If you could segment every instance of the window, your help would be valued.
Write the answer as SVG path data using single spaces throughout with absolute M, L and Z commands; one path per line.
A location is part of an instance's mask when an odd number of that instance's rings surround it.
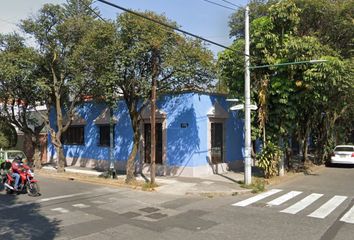
M 108 125 L 100 125 L 99 128 L 99 146 L 105 147 L 109 147 L 110 145 L 110 126 Z M 113 130 L 113 137 L 114 135 L 114 128 Z M 114 145 L 114 142 L 113 143 Z
M 63 135 L 62 142 L 67 145 L 84 145 L 84 126 L 70 126 L 67 130 Z

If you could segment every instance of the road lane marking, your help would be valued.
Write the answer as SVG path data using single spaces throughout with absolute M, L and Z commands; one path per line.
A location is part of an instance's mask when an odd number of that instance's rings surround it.
M 242 207 L 247 206 L 258 201 L 270 196 L 277 193 L 283 191 L 280 189 L 273 189 L 263 193 L 259 194 L 255 196 L 239 202 L 232 204 L 232 206 L 238 206 Z
M 354 205 L 340 220 L 340 221 L 348 223 L 354 223 Z
M 317 200 L 321 197 L 323 196 L 323 194 L 313 193 L 298 202 L 287 208 L 281 211 L 280 212 L 292 214 L 295 214 L 299 212 L 307 207 Z
M 93 200 L 95 201 L 91 201 L 91 203 L 98 204 L 104 204 L 107 202 L 99 200 Z
M 345 196 L 340 196 L 336 195 L 329 200 L 319 208 L 315 211 L 308 215 L 309 217 L 320 218 L 322 219 L 329 215 L 332 211 L 333 211 L 343 202 L 348 198 Z
M 301 194 L 303 192 L 297 191 L 292 191 L 288 193 L 281 196 L 280 197 L 273 200 L 267 203 L 267 204 L 272 206 L 276 206 L 280 205 L 293 198 Z
M 91 206 L 84 204 L 79 203 L 81 204 L 76 204 L 72 205 L 73 207 L 82 208 L 87 208 Z
M 59 196 L 48 198 L 40 199 L 35 202 L 38 203 L 45 202 L 49 201 L 61 199 L 68 198 L 72 197 L 79 196 L 91 193 L 93 192 L 84 192 L 82 193 L 72 194 Z
M 62 213 L 66 213 L 70 212 L 66 209 L 62 208 L 55 208 L 50 210 L 55 211 Z
M 41 199 L 31 202 L 22 203 L 14 204 L 6 206 L 0 207 L 0 211 L 3 210 L 7 209 L 11 209 L 28 205 L 41 203 L 50 201 L 55 200 L 62 199 L 79 196 L 91 193 L 93 192 L 83 192 L 81 193 L 73 194 L 57 196 L 56 197 L 46 198 Z

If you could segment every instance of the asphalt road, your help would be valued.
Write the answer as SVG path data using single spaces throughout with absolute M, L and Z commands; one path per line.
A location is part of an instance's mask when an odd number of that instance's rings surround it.
M 24 195 L 7 195 L 0 192 L 0 239 L 83 239 L 142 239 L 146 240 L 165 239 L 244 239 L 280 240 L 354 239 L 354 189 L 353 185 L 354 177 L 354 168 L 326 168 L 313 175 L 305 175 L 271 187 L 267 192 L 258 195 L 250 194 L 228 197 L 205 198 L 193 196 L 184 196 L 166 195 L 154 192 L 145 192 L 122 188 L 113 188 L 74 181 L 39 177 L 42 196 L 34 198 Z

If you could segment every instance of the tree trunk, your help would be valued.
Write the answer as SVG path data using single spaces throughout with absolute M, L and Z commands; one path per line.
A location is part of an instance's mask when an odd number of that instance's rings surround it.
M 41 169 L 42 165 L 41 159 L 42 159 L 41 147 L 40 136 L 38 135 L 37 134 L 36 139 L 33 143 L 34 147 L 34 155 L 33 164 L 36 170 L 37 169 Z
M 135 174 L 134 176 L 135 170 L 135 162 L 136 156 L 138 152 L 139 146 L 140 133 L 139 132 L 139 116 L 137 112 L 135 112 L 135 106 L 133 103 L 129 108 L 132 125 L 133 131 L 133 147 L 131 152 L 127 161 L 126 170 L 126 178 L 125 182 L 129 184 L 130 183 L 134 181 L 135 181 Z
M 135 170 L 135 159 L 138 151 L 139 145 L 139 133 L 138 128 L 133 128 L 134 132 L 133 141 L 133 147 L 130 155 L 127 162 L 126 171 L 126 178 L 125 182 L 129 184 L 130 183 L 134 181 L 135 181 L 135 174 L 134 176 Z
M 303 160 L 301 161 L 305 162 L 307 160 L 308 156 L 308 148 L 307 137 L 304 141 L 303 148 Z
M 305 131 L 305 133 L 304 137 L 302 141 L 303 145 L 302 143 L 302 153 L 303 157 L 302 161 L 305 162 L 307 160 L 308 156 L 308 141 L 309 133 L 309 129 L 308 127 Z
M 58 160 L 58 165 L 57 172 L 65 172 L 66 160 L 64 155 L 64 151 L 62 146 L 58 146 L 60 147 L 56 147 L 57 156 Z
M 34 168 L 37 169 L 41 169 L 42 167 L 41 157 L 40 146 L 36 146 L 35 148 L 34 155 L 34 162 L 33 160 Z
M 35 149 L 32 139 L 32 133 L 28 132 L 24 132 L 24 144 L 23 148 L 25 155 L 26 153 L 28 163 L 27 164 L 31 166 L 32 166 L 34 153 Z

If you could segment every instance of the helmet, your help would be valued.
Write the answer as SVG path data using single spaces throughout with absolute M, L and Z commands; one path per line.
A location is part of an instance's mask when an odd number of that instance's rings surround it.
M 22 156 L 18 155 L 16 155 L 13 161 L 17 162 L 21 162 L 22 160 Z

